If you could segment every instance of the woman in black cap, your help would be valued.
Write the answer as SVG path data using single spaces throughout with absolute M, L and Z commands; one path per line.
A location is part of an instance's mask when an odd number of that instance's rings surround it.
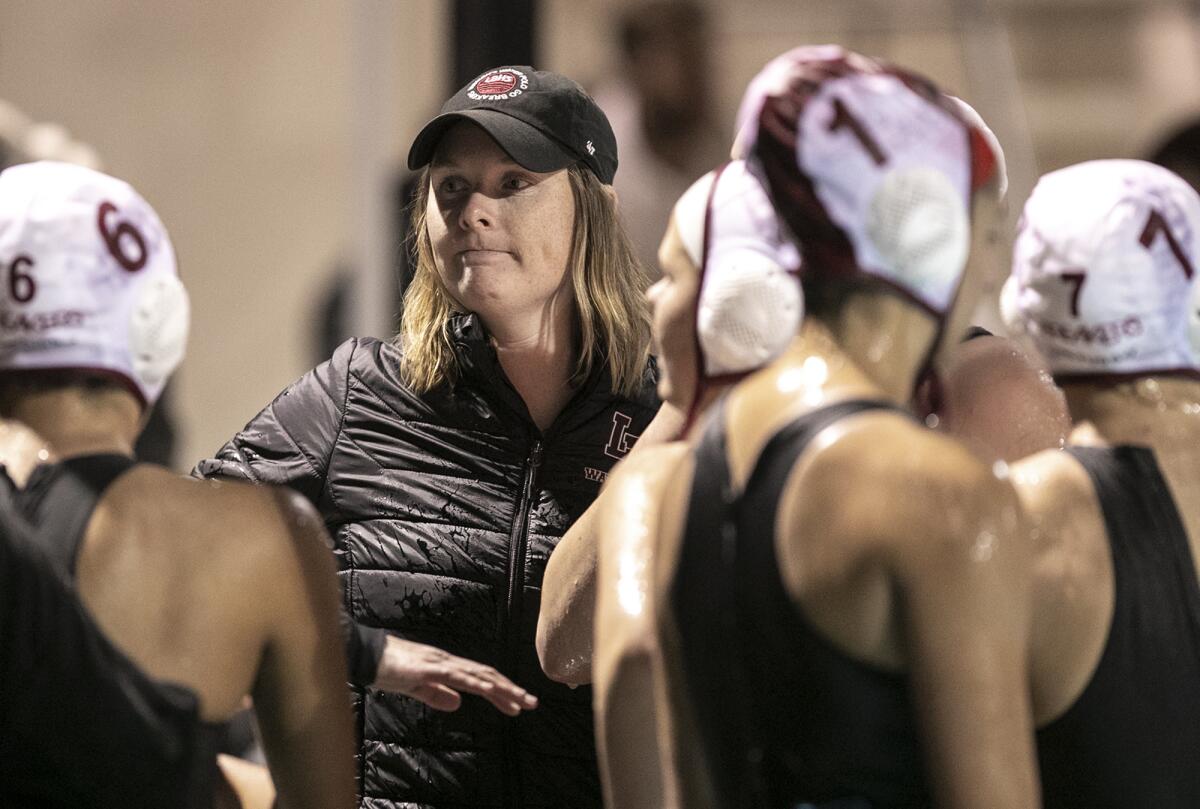
M 352 666 L 360 734 L 360 790 L 363 807 L 600 807 L 595 765 L 589 691 L 550 683 L 539 667 L 533 644 L 544 564 L 561 535 L 592 503 L 609 469 L 650 424 L 657 407 L 642 272 L 618 223 L 612 181 L 617 165 L 616 143 L 605 116 L 575 82 L 556 74 L 518 66 L 490 69 L 459 91 L 418 135 L 409 154 L 409 168 L 423 170 L 415 205 L 416 271 L 405 298 L 401 334 L 392 342 L 356 338 L 284 392 L 198 472 L 290 485 L 312 499 L 334 534 L 347 610 L 355 623 Z M 677 426 L 674 413 L 664 413 L 648 433 L 668 433 Z

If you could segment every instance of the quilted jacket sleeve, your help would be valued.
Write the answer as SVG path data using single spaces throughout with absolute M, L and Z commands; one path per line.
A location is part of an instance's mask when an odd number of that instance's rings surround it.
M 199 462 L 192 472 L 203 478 L 224 477 L 287 486 L 297 491 L 319 508 L 331 454 L 341 428 L 346 406 L 350 365 L 358 343 L 353 339 L 341 345 L 330 359 L 302 377 L 286 389 L 217 452 L 216 456 Z M 347 657 L 352 683 L 366 686 L 374 681 L 378 662 L 382 655 L 387 635 L 382 630 L 357 624 L 344 613 L 341 618 L 347 643 Z
M 319 507 L 331 453 L 341 427 L 346 403 L 350 363 L 358 342 L 353 339 L 341 345 L 330 359 L 305 375 L 287 388 L 216 453 L 215 457 L 202 460 L 192 472 L 199 477 L 226 477 L 287 486 L 299 492 Z

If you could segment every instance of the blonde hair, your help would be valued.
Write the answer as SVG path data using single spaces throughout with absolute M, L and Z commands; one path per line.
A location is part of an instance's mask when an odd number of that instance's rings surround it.
M 573 238 L 568 267 L 577 318 L 579 354 L 570 384 L 579 385 L 591 374 L 595 361 L 605 362 L 612 377 L 612 392 L 628 396 L 639 390 L 649 350 L 650 316 L 644 293 L 648 278 L 636 258 L 618 217 L 613 196 L 590 170 L 577 164 L 567 170 L 575 204 Z M 449 328 L 451 313 L 463 310 L 444 287 L 436 267 L 426 221 L 430 174 L 423 170 L 411 209 L 416 258 L 414 276 L 405 294 L 400 330 L 394 341 L 401 347 L 400 377 L 413 392 L 424 393 L 444 383 L 453 384 L 459 374 Z

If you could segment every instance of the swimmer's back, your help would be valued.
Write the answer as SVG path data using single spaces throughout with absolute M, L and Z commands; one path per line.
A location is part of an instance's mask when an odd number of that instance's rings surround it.
M 351 806 L 354 794 L 353 740 L 333 557 L 321 521 L 309 504 L 289 491 L 223 481 L 198 481 L 149 465 L 138 465 L 117 479 L 98 502 L 78 555 L 77 581 L 82 600 L 114 643 L 153 677 L 188 687 L 198 695 L 202 720 L 222 721 L 240 708 L 246 694 L 252 695 L 265 750 L 282 807 Z
M 153 465 L 139 464 L 115 480 L 98 501 L 78 551 L 76 581 L 82 600 L 111 639 L 153 677 L 183 685 L 199 694 L 203 719 L 216 722 L 233 714 L 252 686 L 277 609 L 296 595 L 303 576 L 299 561 L 319 562 L 312 550 L 328 554 L 324 547 L 306 548 L 292 536 L 305 520 L 315 520 L 312 514 L 283 493 L 244 484 L 193 480 Z
M 958 443 L 925 429 L 906 414 L 882 411 L 852 414 L 819 431 L 792 463 L 782 483 L 774 529 L 779 583 L 797 614 L 848 666 L 902 674 L 912 703 L 910 732 L 918 736 L 921 754 L 907 766 L 920 768 L 936 801 L 950 805 L 1020 805 L 1033 785 L 1011 776 L 1033 770 L 1017 743 L 1029 732 L 1024 662 L 1028 616 L 1026 548 L 1015 540 L 1021 519 L 1013 490 Z M 788 423 L 848 400 L 878 398 L 861 384 L 829 385 L 805 400 L 787 391 L 790 369 L 782 362 L 733 391 L 726 412 L 726 457 L 732 491 L 743 490 L 767 443 Z M 661 586 L 670 587 L 670 572 L 680 559 L 678 538 L 668 537 L 659 565 Z M 981 727 L 991 728 L 997 744 L 972 745 Z M 680 664 L 668 630 L 663 649 L 674 667 Z M 842 794 L 864 794 L 861 782 Z
M 1197 583 L 1194 546 L 1185 527 L 1189 507 L 1195 517 L 1195 486 L 1186 463 L 1160 464 L 1155 451 L 1142 445 L 1082 446 L 1036 456 L 1018 466 L 1018 486 L 1039 528 L 1036 586 L 1037 630 L 1034 635 L 1032 678 L 1045 806 L 1054 808 L 1141 805 L 1192 807 L 1200 800 L 1200 770 L 1195 765 L 1200 742 L 1200 587 Z

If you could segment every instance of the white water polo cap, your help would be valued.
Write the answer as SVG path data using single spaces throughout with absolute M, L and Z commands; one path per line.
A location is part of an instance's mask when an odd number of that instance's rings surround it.
M 806 272 L 837 276 L 868 275 L 883 282 L 939 317 L 947 312 L 957 292 L 971 245 L 970 207 L 975 191 L 997 178 L 1002 164 L 994 144 L 959 105 L 923 78 L 835 46 L 799 47 L 771 61 L 750 84 L 741 104 L 733 156 L 746 158 L 764 178 L 777 210 L 800 244 Z
M 153 403 L 183 356 L 189 324 L 189 302 L 177 275 L 174 251 L 163 225 L 149 204 L 127 183 L 82 166 L 53 162 L 39 162 L 15 166 L 0 172 L 0 358 L 0 370 L 72 370 L 114 375 L 130 387 L 145 406 Z
M 1042 176 L 1025 206 L 1014 248 L 1012 273 L 1002 293 L 1002 310 L 1009 325 L 1030 334 L 1057 378 L 1179 372 L 1200 370 L 1200 330 L 1195 269 L 1200 251 L 1200 196 L 1183 180 L 1163 167 L 1137 160 L 1102 160 L 1082 163 Z
M 798 331 L 803 315 L 803 298 L 797 274 L 800 263 L 799 251 L 788 239 L 763 186 L 742 161 L 734 161 L 703 176 L 682 195 L 674 209 L 674 224 L 687 254 L 700 273 L 696 320 L 701 380 L 747 373 L 763 367 L 781 354 Z

